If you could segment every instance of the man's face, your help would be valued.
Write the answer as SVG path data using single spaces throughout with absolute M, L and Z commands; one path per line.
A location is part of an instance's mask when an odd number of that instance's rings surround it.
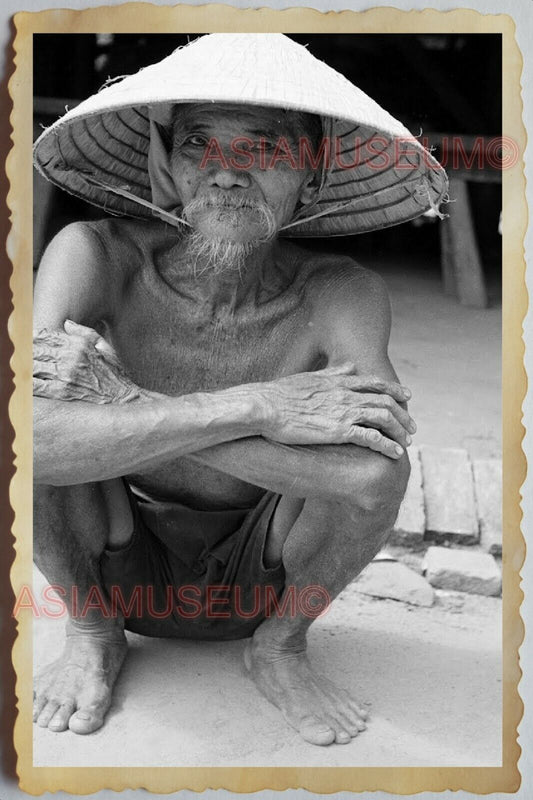
M 308 167 L 298 168 L 298 139 L 307 135 L 299 126 L 297 116 L 280 110 L 242 105 L 200 104 L 178 108 L 173 130 L 172 173 L 185 218 L 203 237 L 237 243 L 259 242 L 270 239 L 292 218 L 297 202 L 310 202 L 314 193 L 312 186 L 314 175 Z

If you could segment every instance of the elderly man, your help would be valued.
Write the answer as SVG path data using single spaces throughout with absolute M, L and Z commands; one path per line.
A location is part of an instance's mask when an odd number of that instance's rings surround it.
M 65 599 L 70 612 L 65 652 L 36 679 L 34 720 L 52 730 L 90 733 L 102 725 L 126 651 L 125 628 L 150 636 L 223 639 L 250 637 L 244 660 L 252 680 L 306 741 L 319 745 L 348 742 L 365 728 L 366 711 L 350 695 L 313 671 L 306 657 L 306 633 L 315 616 L 367 565 L 383 544 L 397 514 L 410 470 L 405 450 L 416 428 L 405 407 L 411 393 L 399 383 L 387 355 L 390 320 L 389 302 L 382 280 L 347 257 L 306 251 L 279 234 L 330 235 L 382 227 L 436 208 L 446 188 L 441 169 L 410 140 L 401 152 L 394 150 L 402 126 L 343 78 L 282 35 L 206 35 L 162 62 L 100 92 L 43 134 L 36 146 L 36 165 L 49 179 L 110 211 L 139 217 L 70 224 L 50 243 L 40 265 L 35 294 L 35 560 Z M 269 76 L 273 62 L 287 64 L 288 85 Z M 364 136 L 347 157 L 346 141 L 359 127 Z M 303 141 L 309 160 L 296 158 Z M 364 141 L 366 157 L 352 158 Z M 414 168 L 400 171 L 403 156 Z M 367 142 L 380 131 L 381 144 Z

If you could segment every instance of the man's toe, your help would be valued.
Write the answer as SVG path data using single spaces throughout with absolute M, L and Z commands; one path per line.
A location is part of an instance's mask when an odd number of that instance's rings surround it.
M 38 719 L 47 702 L 47 697 L 43 695 L 35 697 L 33 704 L 33 720 L 35 723 Z
M 308 716 L 302 720 L 299 727 L 299 731 L 303 739 L 308 742 L 316 745 L 325 746 L 333 743 L 336 739 L 336 732 L 330 725 L 314 716 Z
M 351 741 L 352 737 L 349 732 L 344 729 L 340 729 L 336 731 L 336 735 L 335 742 L 338 744 L 347 744 Z
M 343 709 L 341 716 L 344 725 L 350 732 L 355 728 L 355 733 L 351 735 L 357 735 L 357 733 L 366 730 L 366 724 L 357 713 L 348 707 Z
M 339 722 L 342 728 L 349 733 L 351 738 L 356 737 L 362 729 L 358 727 L 357 721 L 352 719 L 346 714 L 339 714 Z
M 103 724 L 104 718 L 104 714 L 100 709 L 90 708 L 91 709 L 82 708 L 70 717 L 68 725 L 71 731 L 78 734 L 88 734 L 93 732 L 100 728 Z
M 352 738 L 352 736 L 348 729 L 348 725 L 344 721 L 341 716 L 337 717 L 332 717 L 327 720 L 330 726 L 335 731 L 335 743 L 340 744 L 346 744 L 350 742 Z
M 37 720 L 37 724 L 41 727 L 47 727 L 50 721 L 56 712 L 59 706 L 59 703 L 55 701 L 48 701 L 40 713 Z
M 62 703 L 51 719 L 48 726 L 50 729 L 56 732 L 66 731 L 69 726 L 69 721 L 74 711 L 75 707 L 74 703 L 70 702 Z
M 364 721 L 368 720 L 369 715 L 368 711 L 353 701 L 350 700 L 349 707 L 360 719 Z

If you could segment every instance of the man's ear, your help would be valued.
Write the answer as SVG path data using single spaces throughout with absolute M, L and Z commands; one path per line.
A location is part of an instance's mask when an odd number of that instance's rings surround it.
M 313 172 L 307 178 L 300 192 L 299 202 L 303 205 L 308 205 L 315 201 L 317 197 L 319 186 L 319 173 Z

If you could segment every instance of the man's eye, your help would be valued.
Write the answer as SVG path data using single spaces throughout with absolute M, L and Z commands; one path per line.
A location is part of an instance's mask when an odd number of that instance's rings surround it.
M 185 145 L 191 145 L 197 147 L 204 147 L 208 144 L 208 139 L 206 136 L 199 134 L 194 134 L 187 137 L 184 142 Z
M 253 150 L 267 152 L 274 150 L 276 143 L 273 141 L 266 139 L 260 139 L 254 143 Z

